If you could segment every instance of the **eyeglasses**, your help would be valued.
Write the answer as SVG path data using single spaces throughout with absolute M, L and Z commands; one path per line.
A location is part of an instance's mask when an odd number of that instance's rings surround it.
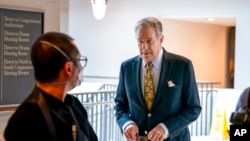
M 83 69 L 84 68 L 85 68 L 87 64 L 88 59 L 87 58 L 86 56 L 81 56 L 80 59 L 71 59 L 68 61 L 75 61 L 73 62 L 78 61 L 79 61 Z
M 87 64 L 87 60 L 88 60 L 86 56 L 81 56 L 80 59 L 72 59 L 63 51 L 58 47 L 55 45 L 49 42 L 45 41 L 40 41 L 41 43 L 46 44 L 54 48 L 58 51 L 65 57 L 66 57 L 68 61 L 74 61 L 72 62 L 79 61 L 83 69 L 84 68 L 85 68 Z

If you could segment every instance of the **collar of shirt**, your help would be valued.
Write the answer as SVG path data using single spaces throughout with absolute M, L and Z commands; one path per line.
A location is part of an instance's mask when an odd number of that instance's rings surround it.
M 159 71 L 161 67 L 162 60 L 163 56 L 163 50 L 161 47 L 161 49 L 157 57 L 157 58 L 152 61 L 153 67 L 153 71 Z M 143 60 L 142 64 L 143 68 L 144 70 L 146 65 L 146 64 L 147 63 Z

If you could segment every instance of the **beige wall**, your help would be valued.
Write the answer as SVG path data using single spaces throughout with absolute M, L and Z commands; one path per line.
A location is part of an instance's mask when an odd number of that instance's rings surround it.
M 183 55 L 192 60 L 194 67 L 197 81 L 207 81 L 220 82 L 221 84 L 215 87 L 226 87 L 226 49 L 227 27 L 218 25 L 208 24 L 202 23 L 188 22 L 177 20 L 162 20 L 163 25 L 164 29 L 164 33 L 165 37 L 164 46 L 167 50 L 175 53 Z

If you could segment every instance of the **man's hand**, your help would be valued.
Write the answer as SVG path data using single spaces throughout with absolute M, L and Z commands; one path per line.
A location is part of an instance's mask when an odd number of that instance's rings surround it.
M 132 123 L 133 124 L 129 124 L 124 130 L 124 134 L 125 138 L 131 141 L 135 141 L 136 139 L 136 135 L 138 132 L 138 128 L 136 124 Z
M 165 136 L 165 132 L 163 128 L 159 123 L 158 125 L 151 130 L 148 135 L 148 139 L 152 141 L 163 141 L 163 140 Z

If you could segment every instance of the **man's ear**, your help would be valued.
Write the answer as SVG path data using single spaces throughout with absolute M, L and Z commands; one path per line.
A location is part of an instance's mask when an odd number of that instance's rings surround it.
M 67 75 L 71 76 L 73 71 L 73 63 L 71 62 L 66 62 L 64 65 L 64 70 Z
M 164 40 L 164 35 L 161 35 L 160 40 L 161 45 L 162 44 Z

